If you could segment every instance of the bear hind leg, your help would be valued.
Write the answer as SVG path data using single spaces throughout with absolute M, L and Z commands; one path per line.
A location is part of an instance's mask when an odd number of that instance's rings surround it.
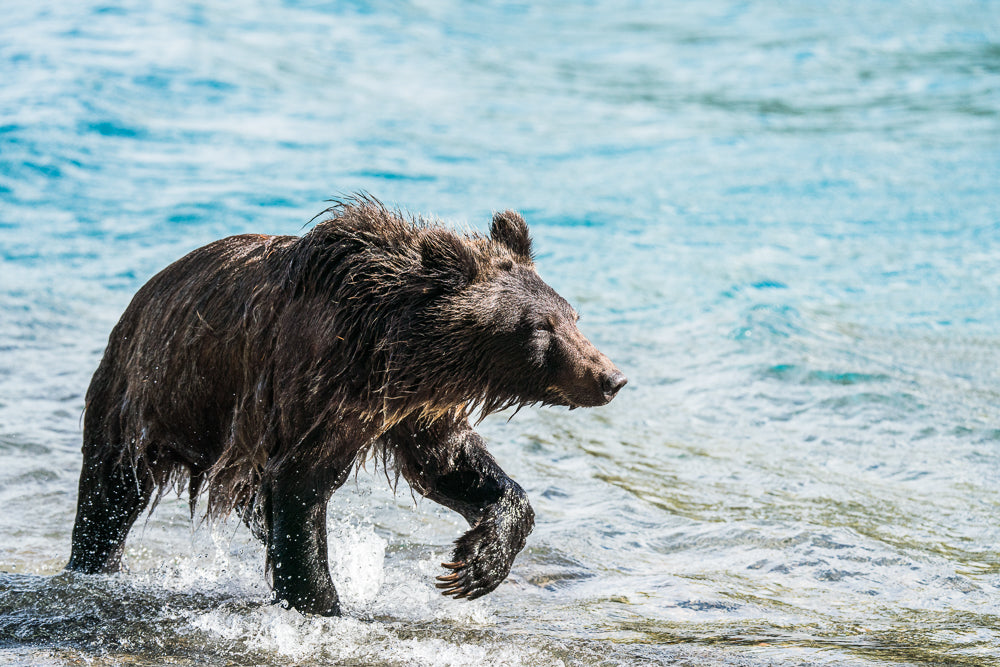
M 150 500 L 154 486 L 151 474 L 142 466 L 134 466 L 123 457 L 98 447 L 88 446 L 85 450 L 79 486 L 77 513 L 72 533 L 71 557 L 66 569 L 87 573 L 115 572 L 119 569 L 126 538 L 131 527 Z

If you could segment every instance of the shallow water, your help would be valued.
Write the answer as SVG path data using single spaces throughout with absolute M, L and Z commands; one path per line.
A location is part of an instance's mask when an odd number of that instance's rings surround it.
M 429 2 L 7 3 L 0 31 L 0 660 L 9 664 L 365 664 L 992 665 L 1000 661 L 1000 334 L 1000 13 L 991 2 L 664 3 L 596 1 L 584 7 Z M 485 230 L 492 209 L 519 208 L 532 224 L 541 274 L 582 312 L 581 328 L 629 374 L 630 385 L 609 407 L 586 411 L 524 410 L 508 423 L 499 415 L 482 426 L 500 463 L 531 495 L 538 524 L 507 583 L 472 604 L 444 599 L 431 585 L 463 522 L 368 468 L 335 495 L 330 511 L 331 563 L 347 612 L 342 619 L 311 619 L 269 604 L 261 550 L 236 522 L 191 524 L 182 499 L 167 499 L 131 534 L 128 573 L 100 578 L 63 573 L 75 505 L 83 395 L 111 328 L 135 290 L 157 270 L 193 247 L 235 232 L 299 233 L 329 196 L 358 190 L 415 211 Z

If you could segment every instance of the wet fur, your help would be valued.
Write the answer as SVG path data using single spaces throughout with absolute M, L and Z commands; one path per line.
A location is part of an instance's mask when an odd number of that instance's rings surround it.
M 91 573 L 116 569 L 130 525 L 150 501 L 187 479 L 193 513 L 197 497 L 205 493 L 211 517 L 236 511 L 264 543 L 277 597 L 304 611 L 339 614 L 339 604 L 326 567 L 325 507 L 357 461 L 374 454 L 402 475 L 415 490 L 463 514 L 474 528 L 457 542 L 445 593 L 477 598 L 502 582 L 531 529 L 533 514 L 522 489 L 501 471 L 468 421 L 508 407 L 534 403 L 600 405 L 591 385 L 615 368 L 575 330 L 576 313 L 535 274 L 527 225 L 514 211 L 495 215 L 489 237 L 458 234 L 435 223 L 394 211 L 368 196 L 337 202 L 314 228 L 302 237 L 249 235 L 226 238 L 196 250 L 163 270 L 139 290 L 115 329 L 86 396 L 84 462 L 70 568 Z M 559 353 L 538 342 L 557 319 L 564 329 Z

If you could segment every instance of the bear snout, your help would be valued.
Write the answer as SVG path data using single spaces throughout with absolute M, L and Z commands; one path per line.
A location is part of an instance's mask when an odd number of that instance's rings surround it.
M 558 388 L 558 394 L 562 399 L 557 403 L 573 407 L 595 407 L 604 405 L 610 402 L 627 382 L 627 378 L 606 355 L 601 352 L 573 325 L 559 332 L 559 340 L 562 359 L 559 364 L 560 372 L 554 385 Z
M 610 373 L 603 375 L 601 382 L 601 388 L 607 402 L 610 402 L 619 391 L 628 381 L 625 375 L 620 371 L 616 369 Z

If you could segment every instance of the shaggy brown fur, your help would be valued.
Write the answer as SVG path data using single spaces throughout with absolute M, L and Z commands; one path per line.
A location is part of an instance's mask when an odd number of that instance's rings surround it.
M 506 576 L 531 527 L 533 515 L 522 490 L 496 464 L 468 421 L 508 407 L 537 403 L 576 406 L 606 404 L 626 379 L 576 328 L 576 313 L 535 272 L 527 226 L 519 214 L 509 211 L 494 215 L 490 236 L 459 235 L 439 225 L 389 209 L 370 197 L 357 197 L 327 209 L 327 218 L 302 237 L 249 235 L 226 238 L 196 250 L 163 270 L 140 289 L 113 332 L 88 392 L 84 429 L 84 458 L 70 568 L 92 573 L 117 569 L 129 527 L 154 495 L 188 478 L 191 504 L 205 491 L 212 517 L 236 510 L 265 544 L 276 596 L 303 611 L 336 615 L 340 608 L 326 565 L 325 504 L 357 461 L 374 452 L 396 468 L 415 490 L 463 514 L 474 527 L 457 542 L 444 593 L 473 598 L 493 590 Z

